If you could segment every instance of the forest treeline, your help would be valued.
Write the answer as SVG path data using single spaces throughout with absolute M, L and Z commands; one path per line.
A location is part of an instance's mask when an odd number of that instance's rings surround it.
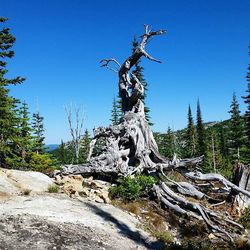
M 44 142 L 45 137 L 44 136 L 43 118 L 39 112 L 37 112 L 31 115 L 29 111 L 28 104 L 24 101 L 22 101 L 10 95 L 10 87 L 15 85 L 22 84 L 25 79 L 19 76 L 14 78 L 8 78 L 7 75 L 8 71 L 7 66 L 8 61 L 14 56 L 13 46 L 16 40 L 14 36 L 10 33 L 10 29 L 4 26 L 7 19 L 0 16 L 0 23 L 2 27 L 0 31 L 0 167 L 23 169 L 31 169 L 39 171 L 54 165 L 54 161 L 50 155 L 46 153 L 46 150 Z
M 91 138 L 88 130 L 79 135 L 77 142 L 78 149 L 76 152 L 76 141 L 62 142 L 58 148 L 49 153 L 47 151 L 44 142 L 44 135 L 43 118 L 40 113 L 30 114 L 27 103 L 11 96 L 9 90 L 10 86 L 21 84 L 25 79 L 19 76 L 10 80 L 7 76 L 7 62 L 14 56 L 14 52 L 12 48 L 15 42 L 15 38 L 10 32 L 9 28 L 3 27 L 0 32 L 0 144 L 0 166 L 8 168 L 29 169 L 41 171 L 47 170 L 64 164 L 85 163 L 87 160 Z M 237 162 L 250 163 L 250 65 L 247 71 L 246 81 L 247 85 L 246 95 L 243 97 L 246 105 L 246 113 L 241 115 L 239 104 L 234 92 L 231 107 L 229 107 L 230 120 L 214 123 L 204 123 L 199 101 L 197 102 L 196 117 L 195 121 L 190 106 L 188 107 L 187 122 L 187 126 L 184 130 L 174 131 L 168 126 L 166 133 L 155 133 L 155 137 L 161 154 L 170 159 L 176 154 L 178 158 L 194 157 L 203 155 L 204 159 L 200 168 L 205 172 L 211 171 L 220 172 L 226 176 L 230 177 L 233 165 Z M 112 125 L 117 125 L 122 118 L 121 103 L 120 98 L 118 97 L 113 100 L 111 115 L 111 121 Z M 145 95 L 142 102 L 146 103 L 148 85 L 144 75 L 144 70 L 139 61 L 136 63 L 133 73 L 143 83 L 145 90 Z M 153 124 L 150 117 L 150 109 L 145 104 L 145 109 L 146 119 L 151 127 Z M 132 52 L 138 45 L 136 36 L 132 42 Z M 7 18 L 0 18 L 0 24 L 4 26 Z M 97 150 L 101 151 L 101 144 L 93 154 L 98 154 Z

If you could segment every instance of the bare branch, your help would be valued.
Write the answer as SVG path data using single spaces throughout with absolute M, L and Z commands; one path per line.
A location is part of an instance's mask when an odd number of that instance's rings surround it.
M 72 143 L 74 147 L 75 158 L 78 163 L 80 149 L 81 139 L 83 133 L 84 115 L 84 114 L 81 107 L 74 107 L 74 109 L 73 110 L 72 103 L 71 105 L 65 106 L 65 111 L 66 113 L 69 126 L 70 132 L 72 139 Z M 72 112 L 74 112 L 74 119 L 72 116 Z M 74 159 L 71 160 L 74 161 Z M 82 115 L 81 113 L 82 111 Z
M 101 67 L 105 67 L 114 72 L 117 73 L 119 72 L 119 68 L 121 67 L 120 63 L 114 58 L 109 58 L 111 59 L 103 59 L 99 62 L 102 64 Z M 116 64 L 118 66 L 118 70 L 117 68 L 114 68 L 108 65 L 111 63 L 112 63 L 112 62 Z

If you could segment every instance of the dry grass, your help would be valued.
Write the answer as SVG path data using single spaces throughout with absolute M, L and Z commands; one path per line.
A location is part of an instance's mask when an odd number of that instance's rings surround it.
M 112 204 L 115 206 L 117 206 L 124 210 L 125 210 L 138 216 L 139 215 L 141 214 L 141 206 L 140 202 L 132 202 L 124 203 L 123 201 L 119 200 L 113 200 Z
M 147 231 L 153 236 L 166 243 L 169 244 L 173 242 L 173 236 L 169 230 L 168 232 L 168 226 L 166 220 L 166 218 L 159 214 L 159 213 L 153 205 L 153 202 L 151 202 L 147 200 L 142 200 L 134 202 L 129 202 L 125 203 L 121 200 L 113 200 L 112 203 L 115 206 L 134 214 L 139 217 L 142 223 L 142 227 Z
M 57 185 L 53 184 L 51 184 L 50 186 L 49 184 L 48 191 L 50 193 L 58 193 L 59 191 L 59 187 Z

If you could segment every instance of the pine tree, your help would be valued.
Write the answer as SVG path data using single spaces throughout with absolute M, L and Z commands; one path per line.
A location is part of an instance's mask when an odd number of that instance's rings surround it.
M 91 140 L 90 135 L 87 129 L 86 129 L 82 140 L 80 154 L 80 163 L 85 163 L 87 162 L 87 158 L 89 153 L 90 145 Z
M 142 84 L 144 87 L 144 95 L 143 100 L 142 100 L 145 106 L 144 108 L 145 116 L 146 120 L 147 120 L 149 125 L 152 126 L 153 126 L 153 124 L 150 120 L 151 118 L 149 114 L 150 112 L 150 108 L 145 105 L 145 101 L 147 96 L 148 85 L 144 77 L 143 70 L 144 72 L 144 68 L 140 65 L 140 60 L 135 64 L 135 68 L 132 72 L 138 79 Z M 137 40 L 135 35 L 134 38 L 132 42 L 132 51 L 134 52 L 138 46 L 139 45 Z
M 223 167 L 223 161 L 222 156 L 219 149 L 219 142 L 218 135 L 215 129 L 211 128 L 210 130 L 209 128 L 207 139 L 207 146 L 204 156 L 205 154 L 205 157 L 203 167 L 203 171 L 206 172 L 211 172 L 211 171 L 216 173 L 217 172 Z
M 63 140 L 61 140 L 61 143 L 57 150 L 55 150 L 56 152 L 55 156 L 56 156 L 60 163 L 61 164 L 66 164 L 68 163 L 67 158 L 67 149 L 65 143 L 64 144 Z
M 223 158 L 227 158 L 229 154 L 228 146 L 228 142 L 227 133 L 228 135 L 226 128 L 224 127 L 226 126 L 220 125 L 218 129 L 219 137 L 219 149 L 223 157 Z
M 175 145 L 174 138 L 174 134 L 170 127 L 168 127 L 167 132 L 164 136 L 163 154 L 166 157 L 170 159 L 172 159 L 175 152 Z
M 247 155 L 247 159 L 249 164 L 250 162 L 250 65 L 249 63 L 248 70 L 246 78 L 247 84 L 247 88 L 246 92 L 247 92 L 246 96 L 243 97 L 244 101 L 245 102 L 247 106 L 245 116 L 245 125 L 246 137 Z M 250 51 L 250 44 L 249 46 L 249 51 Z M 249 56 L 250 56 L 250 52 L 249 52 Z
M 193 120 L 192 113 L 190 105 L 189 104 L 188 113 L 188 123 L 185 135 L 185 157 L 194 157 L 196 154 L 196 136 L 194 124 Z
M 244 131 L 243 126 L 243 121 L 241 116 L 238 102 L 236 98 L 236 94 L 234 92 L 231 106 L 230 105 L 231 109 L 229 112 L 231 114 L 230 127 L 229 135 L 230 143 L 230 153 L 233 160 L 240 160 L 241 158 L 241 152 L 244 141 L 243 132 Z
M 11 159 L 12 152 L 12 148 L 14 143 L 14 141 L 17 136 L 17 131 L 16 126 L 17 128 L 16 107 L 16 99 L 15 99 L 9 95 L 9 91 L 8 86 L 18 84 L 23 82 L 25 78 L 18 77 L 11 79 L 5 78 L 8 71 L 6 68 L 7 64 L 7 59 L 14 57 L 14 52 L 12 49 L 16 39 L 10 32 L 9 28 L 4 27 L 0 31 L 0 92 L 0 166 L 8 166 L 8 159 Z M 8 19 L 0 17 L 0 25 L 5 23 Z
M 58 163 L 63 165 L 66 164 L 70 164 L 72 163 L 73 151 L 70 146 L 70 142 L 66 143 L 62 140 L 61 141 L 60 146 L 57 148 L 51 151 L 50 154 L 56 159 Z
M 20 151 L 20 155 L 23 163 L 26 163 L 26 159 L 28 155 L 31 151 L 32 147 L 32 129 L 30 123 L 30 119 L 29 115 L 28 106 L 26 102 L 23 102 L 19 110 L 19 120 L 18 137 L 19 145 L 18 147 Z
M 205 131 L 203 122 L 201 112 L 199 100 L 198 99 L 197 106 L 197 123 L 196 127 L 197 135 L 197 156 L 200 156 L 205 155 L 206 150 L 206 146 L 205 142 L 206 140 L 205 135 Z
M 121 117 L 121 115 L 119 111 L 120 110 L 122 110 L 118 107 L 120 107 L 118 102 L 117 101 L 115 97 L 114 97 L 112 105 L 111 115 L 111 119 L 110 119 L 112 123 L 113 127 L 114 126 L 118 125 Z
M 33 114 L 32 129 L 33 127 L 34 141 L 33 150 L 36 154 L 40 154 L 44 153 L 45 149 L 44 139 L 45 139 L 44 135 L 44 131 L 43 120 L 44 119 L 40 114 L 39 112 Z

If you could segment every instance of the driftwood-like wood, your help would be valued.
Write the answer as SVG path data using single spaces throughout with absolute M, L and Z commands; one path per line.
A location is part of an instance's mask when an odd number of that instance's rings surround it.
M 239 163 L 239 164 L 236 165 L 234 169 L 234 174 L 233 183 L 240 188 L 245 190 L 248 192 L 250 192 L 250 165 L 244 165 Z M 250 206 L 250 197 L 245 193 L 241 192 L 236 195 L 234 201 L 234 207 L 239 214 L 241 214 L 241 211 Z M 231 194 L 235 194 L 234 189 L 232 193 L 231 191 Z
M 200 220 L 204 221 L 212 231 L 233 241 L 233 234 L 234 228 L 243 228 L 228 216 L 224 216 L 212 210 L 207 208 L 198 202 L 205 199 L 209 202 L 210 200 L 217 201 L 217 205 L 223 204 L 223 200 L 212 199 L 200 189 L 205 186 L 209 188 L 213 186 L 213 183 L 220 183 L 220 189 L 224 189 L 228 195 L 231 189 L 237 194 L 241 194 L 249 198 L 250 194 L 244 187 L 235 185 L 227 180 L 222 176 L 218 174 L 204 174 L 195 170 L 189 170 L 194 168 L 189 166 L 195 166 L 202 161 L 202 157 L 190 159 L 177 159 L 176 154 L 172 160 L 165 158 L 159 154 L 157 145 L 152 132 L 145 118 L 143 101 L 144 89 L 142 84 L 136 76 L 130 72 L 133 66 L 143 57 L 159 63 L 160 61 L 154 58 L 146 52 L 146 46 L 150 38 L 166 34 L 166 30 L 153 31 L 147 26 L 145 26 L 145 34 L 141 36 L 141 41 L 139 45 L 131 55 L 121 64 L 114 58 L 101 60 L 102 66 L 107 68 L 117 73 L 119 78 L 119 94 L 122 101 L 122 109 L 124 114 L 119 125 L 105 128 L 101 127 L 94 130 L 94 137 L 91 143 L 89 162 L 83 165 L 66 165 L 60 173 L 62 174 L 80 174 L 87 175 L 96 173 L 100 175 L 123 176 L 129 176 L 143 172 L 148 174 L 152 173 L 159 178 L 159 183 L 154 185 L 153 189 L 158 199 L 164 206 L 173 211 L 180 214 Z M 184 182 L 176 182 L 167 177 L 168 172 L 177 171 L 192 183 Z M 98 155 L 93 154 L 94 149 L 100 139 L 106 142 Z M 197 202 L 192 202 L 185 197 L 190 196 L 196 199 Z

